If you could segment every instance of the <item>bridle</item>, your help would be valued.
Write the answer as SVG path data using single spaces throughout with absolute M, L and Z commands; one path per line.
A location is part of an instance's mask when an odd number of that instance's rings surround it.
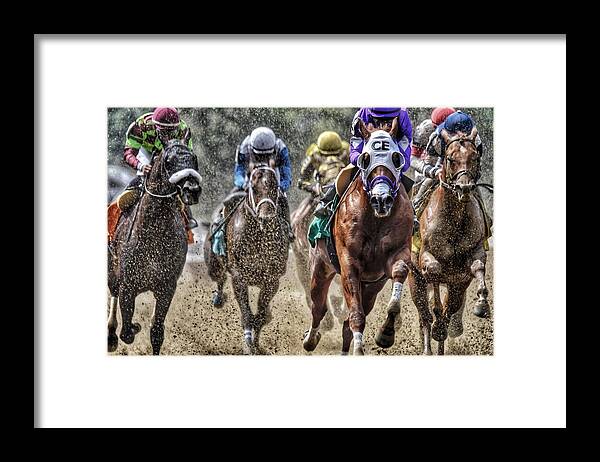
M 440 184 L 445 188 L 455 193 L 461 189 L 457 182 L 463 176 L 468 175 L 475 185 L 480 175 L 480 158 L 478 158 L 477 170 L 476 172 L 466 169 L 455 172 L 448 180 L 446 171 L 447 173 L 450 164 L 454 159 L 446 155 L 446 153 L 451 144 L 458 142 L 467 142 L 472 144 L 477 149 L 476 143 L 472 140 L 464 137 L 459 137 L 450 141 L 446 146 L 444 150 L 444 180 L 440 179 Z
M 246 202 L 246 206 L 253 216 L 257 217 L 258 209 L 262 204 L 267 203 L 271 204 L 276 211 L 278 205 L 280 193 L 280 187 L 277 188 L 277 197 L 275 201 L 267 197 L 263 198 L 256 204 L 252 183 L 254 174 L 258 171 L 271 171 L 277 179 L 278 177 L 276 170 L 272 168 L 265 165 L 260 165 L 254 167 L 250 174 L 248 182 L 248 201 Z

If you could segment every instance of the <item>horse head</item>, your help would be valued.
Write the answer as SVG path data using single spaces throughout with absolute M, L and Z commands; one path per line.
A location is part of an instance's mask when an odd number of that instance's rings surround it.
M 148 181 L 153 190 L 150 194 L 169 197 L 178 193 L 185 205 L 189 205 L 198 203 L 201 190 L 200 184 L 202 179 L 198 171 L 198 162 L 197 158 L 189 148 L 180 140 L 171 140 L 165 144 L 163 151 L 156 158 L 149 176 Z
M 398 146 L 387 131 L 377 130 L 370 133 L 369 138 L 366 142 L 362 153 L 358 158 L 357 165 L 360 170 L 364 188 L 368 196 L 368 199 L 376 217 L 381 218 L 390 216 L 395 200 L 401 185 L 400 179 L 401 173 L 405 160 Z
M 248 199 L 247 205 L 252 214 L 261 220 L 269 220 L 277 217 L 277 210 L 279 194 L 279 188 L 280 178 L 278 170 L 276 170 L 276 161 L 271 157 L 264 157 L 252 156 L 249 162 Z
M 453 192 L 457 197 L 460 202 L 466 202 L 470 200 L 470 194 L 476 187 L 476 183 L 480 176 L 481 160 L 481 156 L 476 146 L 477 128 L 474 126 L 469 134 L 459 132 L 452 136 L 444 129 L 440 134 L 445 144 L 444 157 L 445 158 L 442 171 L 443 182 L 441 181 L 442 186 Z

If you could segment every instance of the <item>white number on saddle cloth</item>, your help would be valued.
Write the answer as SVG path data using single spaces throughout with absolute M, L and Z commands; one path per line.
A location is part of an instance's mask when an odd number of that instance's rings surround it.
M 365 182 L 373 170 L 379 166 L 384 166 L 393 174 L 396 182 L 400 179 L 402 168 L 404 166 L 405 160 L 397 144 L 387 132 L 382 130 L 378 130 L 373 132 L 365 144 L 361 157 L 367 152 L 370 157 L 369 165 L 364 169 L 361 168 L 362 163 L 360 158 L 357 164 L 361 169 L 361 173 Z M 395 166 L 393 160 L 392 156 L 394 152 L 399 153 L 399 167 Z

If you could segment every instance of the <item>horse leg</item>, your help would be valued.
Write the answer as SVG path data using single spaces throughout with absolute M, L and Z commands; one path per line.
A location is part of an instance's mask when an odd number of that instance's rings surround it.
M 244 338 L 242 343 L 243 353 L 247 355 L 255 353 L 252 328 L 253 320 L 253 315 L 251 311 L 249 303 L 248 288 L 247 286 L 239 275 L 232 275 L 232 283 L 236 299 L 240 308 L 241 316 L 241 322 L 244 333 Z
M 435 318 L 432 327 L 432 336 L 434 340 L 442 343 L 446 340 L 448 333 L 448 325 L 449 321 L 446 308 L 442 303 L 440 293 L 440 284 L 437 282 L 433 282 L 433 311 Z
M 122 322 L 123 324 L 121 330 L 120 338 L 124 343 L 129 344 L 133 343 L 135 336 L 141 329 L 140 323 L 132 323 L 135 306 L 135 299 L 136 297 L 130 289 L 121 288 L 118 298 L 121 311 Z
M 431 324 L 433 319 L 429 309 L 429 304 L 427 296 L 427 284 L 422 275 L 411 272 L 408 277 L 408 282 L 412 298 L 419 314 L 420 336 L 422 341 L 423 351 L 423 355 L 432 355 L 431 344 Z
M 257 314 L 253 317 L 253 328 L 254 326 L 253 337 L 254 347 L 256 351 L 259 351 L 259 336 L 262 328 L 272 320 L 272 316 L 269 304 L 277 292 L 279 287 L 278 281 L 276 281 L 271 284 L 262 286 L 259 293 Z
M 218 307 L 222 306 L 225 298 L 223 292 L 223 288 L 227 277 L 226 268 L 221 258 L 213 253 L 210 240 L 206 239 L 204 246 L 204 256 L 208 271 L 208 275 L 212 280 L 217 282 L 217 289 L 213 291 L 212 302 L 213 306 Z
M 448 284 L 448 293 L 446 300 L 447 311 L 450 319 L 448 329 L 448 337 L 455 338 L 463 334 L 463 315 L 466 298 L 466 290 L 468 287 L 469 283 L 460 285 L 452 284 Z
M 348 267 L 342 266 L 342 280 L 345 298 L 349 311 L 349 324 L 353 334 L 353 343 L 354 341 L 353 352 L 354 355 L 364 355 L 363 340 L 363 334 L 365 326 L 366 317 L 363 309 L 360 276 L 354 267 Z M 340 255 L 340 261 L 352 261 L 347 255 Z
M 466 283 L 448 283 L 448 291 L 444 305 L 445 305 L 446 316 L 450 319 L 448 333 L 451 338 L 458 336 L 453 334 L 461 335 L 463 330 L 462 321 L 462 315 L 465 303 L 466 293 L 470 280 Z M 449 349 L 451 346 L 449 343 Z
M 176 289 L 176 283 L 162 288 L 154 293 L 156 300 L 154 312 L 152 318 L 152 323 L 150 331 L 150 337 L 153 353 L 153 355 L 159 355 L 164 338 L 164 322 Z
M 375 338 L 376 344 L 382 348 L 389 348 L 394 344 L 395 338 L 395 331 L 401 326 L 401 318 L 400 314 L 401 306 L 400 301 L 403 285 L 408 274 L 408 266 L 404 260 L 397 260 L 392 267 L 392 278 L 393 282 L 392 295 L 388 303 L 387 310 L 387 317 L 385 323 L 379 330 Z
M 118 345 L 118 338 L 116 332 L 118 326 L 117 313 L 118 298 L 111 295 L 110 300 L 110 310 L 108 322 L 108 351 L 113 352 L 117 349 Z
M 488 299 L 488 290 L 485 281 L 485 266 L 487 257 L 482 247 L 477 255 L 476 255 L 470 268 L 471 272 L 478 282 L 477 294 L 478 298 L 473 311 L 475 315 L 481 318 L 485 318 L 489 317 L 490 309 Z
M 326 264 L 321 258 L 316 258 L 314 265 L 311 280 L 311 309 L 312 319 L 311 328 L 305 333 L 303 341 L 303 346 L 306 351 L 313 351 L 319 343 L 321 336 L 319 330 L 320 324 L 327 310 L 327 296 L 330 284 L 336 273 L 329 270 Z
M 353 335 L 349 325 L 349 320 L 347 319 L 343 322 L 342 331 L 342 348 L 341 355 L 346 356 L 349 352 L 350 345 L 353 339 Z

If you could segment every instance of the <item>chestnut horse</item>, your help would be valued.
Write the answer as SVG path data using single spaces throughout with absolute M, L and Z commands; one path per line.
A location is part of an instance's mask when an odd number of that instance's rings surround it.
M 210 239 L 206 239 L 204 253 L 210 278 L 218 284 L 217 292 L 222 299 L 222 289 L 227 277 L 227 271 L 231 274 L 233 290 L 241 312 L 241 322 L 244 333 L 242 345 L 244 354 L 259 354 L 259 337 L 261 329 L 271 320 L 269 304 L 278 291 L 280 279 L 286 271 L 289 245 L 288 229 L 282 218 L 282 208 L 279 202 L 281 191 L 279 184 L 279 175 L 272 160 L 256 163 L 253 158 L 249 164 L 248 193 L 241 204 L 236 207 L 225 225 L 225 257 L 219 256 L 212 252 Z M 248 286 L 258 286 L 260 290 L 256 315 L 252 312 L 249 302 Z M 229 214 L 226 206 L 225 217 Z
M 448 336 L 457 337 L 463 333 L 462 319 L 466 291 L 474 277 L 478 285 L 474 314 L 482 319 L 489 316 L 488 290 L 485 281 L 486 254 L 484 247 L 486 232 L 483 211 L 473 193 L 480 175 L 480 154 L 474 145 L 478 130 L 474 126 L 470 134 L 458 133 L 450 137 L 447 131 L 442 130 L 441 135 L 445 145 L 444 160 L 439 183 L 422 214 L 420 223 L 421 245 L 418 255 L 412 255 L 417 268 L 411 268 L 409 282 L 412 298 L 419 312 L 421 336 L 424 354 L 431 354 L 430 337 L 438 342 L 438 354 L 444 354 L 444 342 Z M 440 284 L 447 284 L 447 293 L 442 304 L 440 294 Z M 433 291 L 433 320 L 429 305 L 428 288 Z
M 163 151 L 155 157 L 149 177 L 143 182 L 143 194 L 136 204 L 124 212 L 117 226 L 114 238 L 109 245 L 108 262 L 108 284 L 111 295 L 108 328 L 108 351 L 115 351 L 118 345 L 117 330 L 117 302 L 120 306 L 122 322 L 120 339 L 127 344 L 132 343 L 141 326 L 132 322 L 135 308 L 135 299 L 141 292 L 152 291 L 156 300 L 150 335 L 153 354 L 158 356 L 164 339 L 164 322 L 177 286 L 177 281 L 182 272 L 185 263 L 188 244 L 181 203 L 194 204 L 198 202 L 201 189 L 197 158 L 182 141 L 174 140 L 167 143 Z
M 349 354 L 350 342 L 354 341 L 353 355 L 364 355 L 363 334 L 367 316 L 373 307 L 377 296 L 389 279 L 393 280 L 392 294 L 388 306 L 388 311 L 399 315 L 401 290 L 409 271 L 411 241 L 413 221 L 412 207 L 400 177 L 404 159 L 398 147 L 388 132 L 381 130 L 371 132 L 357 163 L 361 175 L 354 178 L 340 199 L 339 206 L 333 220 L 332 235 L 337 251 L 345 300 L 350 313 L 342 328 L 342 355 Z M 310 259 L 312 272 L 311 285 L 311 300 L 312 324 L 304 337 L 303 346 L 306 351 L 314 351 L 320 339 L 319 327 L 327 309 L 326 300 L 329 287 L 336 271 L 329 258 L 324 239 L 319 239 L 315 248 L 310 250 Z M 376 342 L 381 342 L 378 335 Z

